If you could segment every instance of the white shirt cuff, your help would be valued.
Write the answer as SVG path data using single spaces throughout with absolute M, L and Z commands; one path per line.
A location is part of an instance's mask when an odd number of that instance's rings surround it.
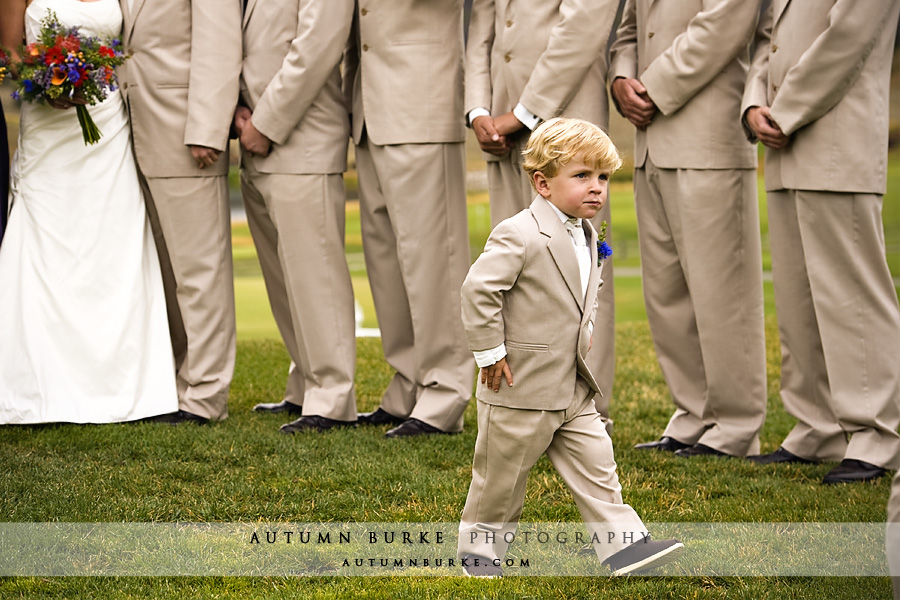
M 476 363 L 479 368 L 484 368 L 494 364 L 506 356 L 505 344 L 501 344 L 500 346 L 484 351 L 475 351 L 473 352 Z
M 529 129 L 533 131 L 539 124 L 541 120 L 540 118 L 532 113 L 520 103 L 518 103 L 513 110 L 513 115 Z
M 473 122 L 477 117 L 484 116 L 489 116 L 491 115 L 490 111 L 484 108 L 475 108 L 470 111 L 467 116 L 468 124 L 471 128 Z

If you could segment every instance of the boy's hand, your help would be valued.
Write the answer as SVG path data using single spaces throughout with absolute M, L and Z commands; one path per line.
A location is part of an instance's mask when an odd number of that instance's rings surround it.
M 481 383 L 486 385 L 495 392 L 499 392 L 501 381 L 501 377 L 505 375 L 509 387 L 513 387 L 513 379 L 512 374 L 507 362 L 506 356 L 492 365 L 481 369 Z
M 472 127 L 476 135 L 479 145 L 483 151 L 498 156 L 503 156 L 508 153 L 510 149 L 510 145 L 506 137 L 500 134 L 496 129 L 493 118 L 489 116 L 484 115 L 474 118 L 472 123 Z
M 650 124 L 657 110 L 656 105 L 649 96 L 646 89 L 638 79 L 620 77 L 615 79 L 611 87 L 611 91 L 623 115 L 637 128 L 643 130 Z

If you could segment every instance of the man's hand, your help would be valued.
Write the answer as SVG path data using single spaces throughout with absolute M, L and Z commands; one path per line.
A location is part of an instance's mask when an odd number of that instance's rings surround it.
M 650 98 L 645 87 L 639 80 L 632 78 L 617 78 L 613 82 L 611 91 L 623 115 L 639 129 L 643 130 L 649 125 L 657 111 L 656 105 Z
M 495 392 L 499 392 L 501 381 L 501 377 L 505 376 L 509 387 L 513 387 L 513 377 L 505 357 L 491 365 L 481 369 L 481 383 L 486 385 Z
M 245 151 L 252 155 L 267 156 L 271 147 L 271 141 L 264 135 L 256 129 L 252 122 L 252 118 L 248 118 L 244 124 L 240 136 L 240 142 Z
M 238 106 L 235 111 L 233 119 L 233 127 L 239 139 L 243 131 L 245 124 L 249 121 L 252 114 L 249 108 L 245 106 Z
M 509 152 L 511 145 L 506 137 L 500 134 L 497 129 L 491 116 L 482 115 L 474 119 L 472 123 L 472 127 L 478 141 L 479 145 L 483 151 L 498 156 L 503 156 Z
M 214 164 L 222 153 L 218 150 L 204 146 L 190 145 L 189 147 L 192 155 L 197 164 L 198 168 L 202 169 L 210 166 Z
M 511 111 L 494 118 L 494 125 L 498 133 L 502 136 L 507 136 L 524 128 L 524 124 Z
M 761 107 L 755 106 L 748 109 L 746 113 L 746 121 L 748 125 L 754 132 L 760 141 L 766 146 L 773 149 L 782 149 L 790 142 L 790 136 L 786 136 L 776 122 L 772 119 L 769 107 Z
M 74 95 L 70 98 L 66 98 L 62 97 L 54 99 L 48 98 L 47 103 L 52 107 L 57 109 L 64 110 L 80 105 L 87 105 L 87 101 L 83 98 L 77 95 Z

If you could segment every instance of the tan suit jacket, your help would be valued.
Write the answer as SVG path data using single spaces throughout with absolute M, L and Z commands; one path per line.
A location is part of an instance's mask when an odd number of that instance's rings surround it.
M 188 145 L 204 146 L 224 151 L 227 146 L 229 130 L 238 95 L 238 82 L 241 64 L 240 17 L 241 8 L 238 0 L 123 0 L 123 45 L 130 58 L 118 72 L 130 111 L 136 159 L 144 177 L 183 177 L 220 175 L 227 173 L 228 161 L 219 159 L 213 166 L 200 170 L 192 157 Z
M 379 145 L 462 142 L 466 139 L 463 109 L 463 0 L 397 0 L 387 3 L 370 0 L 360 0 L 345 66 L 346 92 L 352 112 L 352 135 L 355 143 L 360 143 L 364 123 L 370 142 Z
M 562 410 L 572 404 L 578 374 L 596 393 L 601 391 L 586 361 L 590 348 L 598 294 L 602 281 L 597 256 L 597 233 L 587 220 L 583 221 L 591 255 L 591 268 L 586 295 L 583 295 L 577 260 L 571 238 L 556 213 L 545 199 L 538 195 L 528 209 L 504 221 L 493 230 L 482 254 L 471 267 L 462 288 L 462 315 L 471 351 L 483 351 L 505 344 L 515 386 L 509 388 L 504 380 L 498 393 L 488 389 L 479 381 L 476 397 L 484 403 L 514 408 L 537 410 Z
M 341 173 L 346 170 L 349 123 L 341 87 L 340 62 L 350 31 L 354 7 L 354 0 L 249 0 L 243 19 L 244 60 L 241 75 L 241 102 L 251 109 L 253 125 L 274 143 L 268 157 L 251 157 L 244 154 L 243 161 L 252 160 L 255 169 L 263 173 Z
M 586 120 L 605 127 L 608 121 L 608 106 L 605 88 L 607 66 L 606 45 L 618 5 L 618 0 L 475 0 L 472 8 L 466 54 L 466 113 L 476 108 L 487 108 L 495 116 L 508 112 L 520 103 L 543 120 L 562 115 Z
M 700 169 L 751 168 L 756 167 L 756 147 L 745 142 L 739 119 L 741 98 L 749 61 L 748 46 L 753 37 L 758 18 L 760 0 L 626 0 L 621 24 L 611 49 L 610 80 L 620 77 L 640 79 L 659 109 L 650 126 L 635 133 L 635 166 L 643 166 L 649 152 L 658 167 Z
M 762 34 L 755 53 L 743 100 L 743 111 L 752 106 L 769 106 L 774 120 L 792 140 L 785 149 L 766 151 L 766 190 L 791 189 L 883 194 L 886 188 L 889 106 L 889 83 L 894 39 L 900 8 L 898 0 L 773 0 L 759 28 Z

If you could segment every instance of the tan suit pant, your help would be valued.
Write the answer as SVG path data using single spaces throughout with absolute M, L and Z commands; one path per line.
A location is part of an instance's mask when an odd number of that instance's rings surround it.
M 228 393 L 234 370 L 236 337 L 230 221 L 227 181 L 226 176 L 179 178 L 140 178 L 161 263 L 170 328 L 176 364 L 176 380 L 180 409 L 213 420 L 224 420 L 227 416 Z
M 889 564 L 889 571 L 892 576 L 894 599 L 900 600 L 900 471 L 894 477 L 889 503 L 887 509 L 887 522 L 886 553 Z
M 341 421 L 356 421 L 354 377 L 356 350 L 353 292 L 344 250 L 345 212 L 345 193 L 341 174 L 270 174 L 257 172 L 246 160 L 241 173 L 242 189 L 249 225 L 258 254 L 273 314 L 292 361 L 285 399 L 303 407 L 303 415 L 316 415 Z
M 786 410 L 799 421 L 781 445 L 789 451 L 807 459 L 826 460 L 857 459 L 894 470 L 900 466 L 900 360 L 900 310 L 896 292 L 885 258 L 881 195 L 786 190 L 768 193 L 769 224 L 776 308 L 782 347 L 781 397 Z
M 514 533 L 523 509 L 528 473 L 541 456 L 545 453 L 570 490 L 581 515 L 592 534 L 597 532 L 602 543 L 593 544 L 601 561 L 629 544 L 623 533 L 630 532 L 632 541 L 640 541 L 646 529 L 635 511 L 623 502 L 610 437 L 585 383 L 580 378 L 570 406 L 566 410 L 550 411 L 515 409 L 478 402 L 478 434 L 473 462 L 473 475 L 460 525 L 458 551 L 460 557 L 471 554 L 501 561 L 507 551 L 509 535 Z M 616 532 L 615 538 L 610 542 L 606 532 Z
M 461 431 L 463 423 L 463 413 L 473 390 L 475 364 L 467 345 L 461 318 L 460 288 L 470 265 L 465 188 L 464 143 L 413 144 L 380 146 L 363 139 L 357 147 L 356 156 L 359 179 L 361 224 L 366 264 L 386 359 L 397 372 L 383 395 L 381 407 L 390 414 L 403 418 L 415 418 L 445 431 Z
M 609 422 L 609 404 L 612 397 L 615 372 L 615 306 L 613 261 L 605 261 L 603 269 L 603 286 L 599 294 L 599 306 L 594 322 L 598 335 L 594 335 L 594 343 L 587 357 L 587 363 L 604 395 L 595 396 L 598 411 Z M 498 223 L 529 207 L 536 194 L 526 173 L 522 168 L 522 152 L 527 144 L 527 136 L 520 136 L 508 155 L 497 161 L 487 161 L 487 169 L 492 227 L 496 227 Z M 610 225 L 607 229 L 607 242 L 615 249 L 612 235 L 610 202 L 591 221 L 599 233 L 601 222 L 605 221 Z
M 641 254 L 643 290 L 649 323 L 660 366 L 677 407 L 663 434 L 687 444 L 701 443 L 731 455 L 740 456 L 759 453 L 758 434 L 764 422 L 767 398 L 761 251 L 755 169 L 664 169 L 656 167 L 648 157 L 644 167 L 634 170 L 635 199 Z

